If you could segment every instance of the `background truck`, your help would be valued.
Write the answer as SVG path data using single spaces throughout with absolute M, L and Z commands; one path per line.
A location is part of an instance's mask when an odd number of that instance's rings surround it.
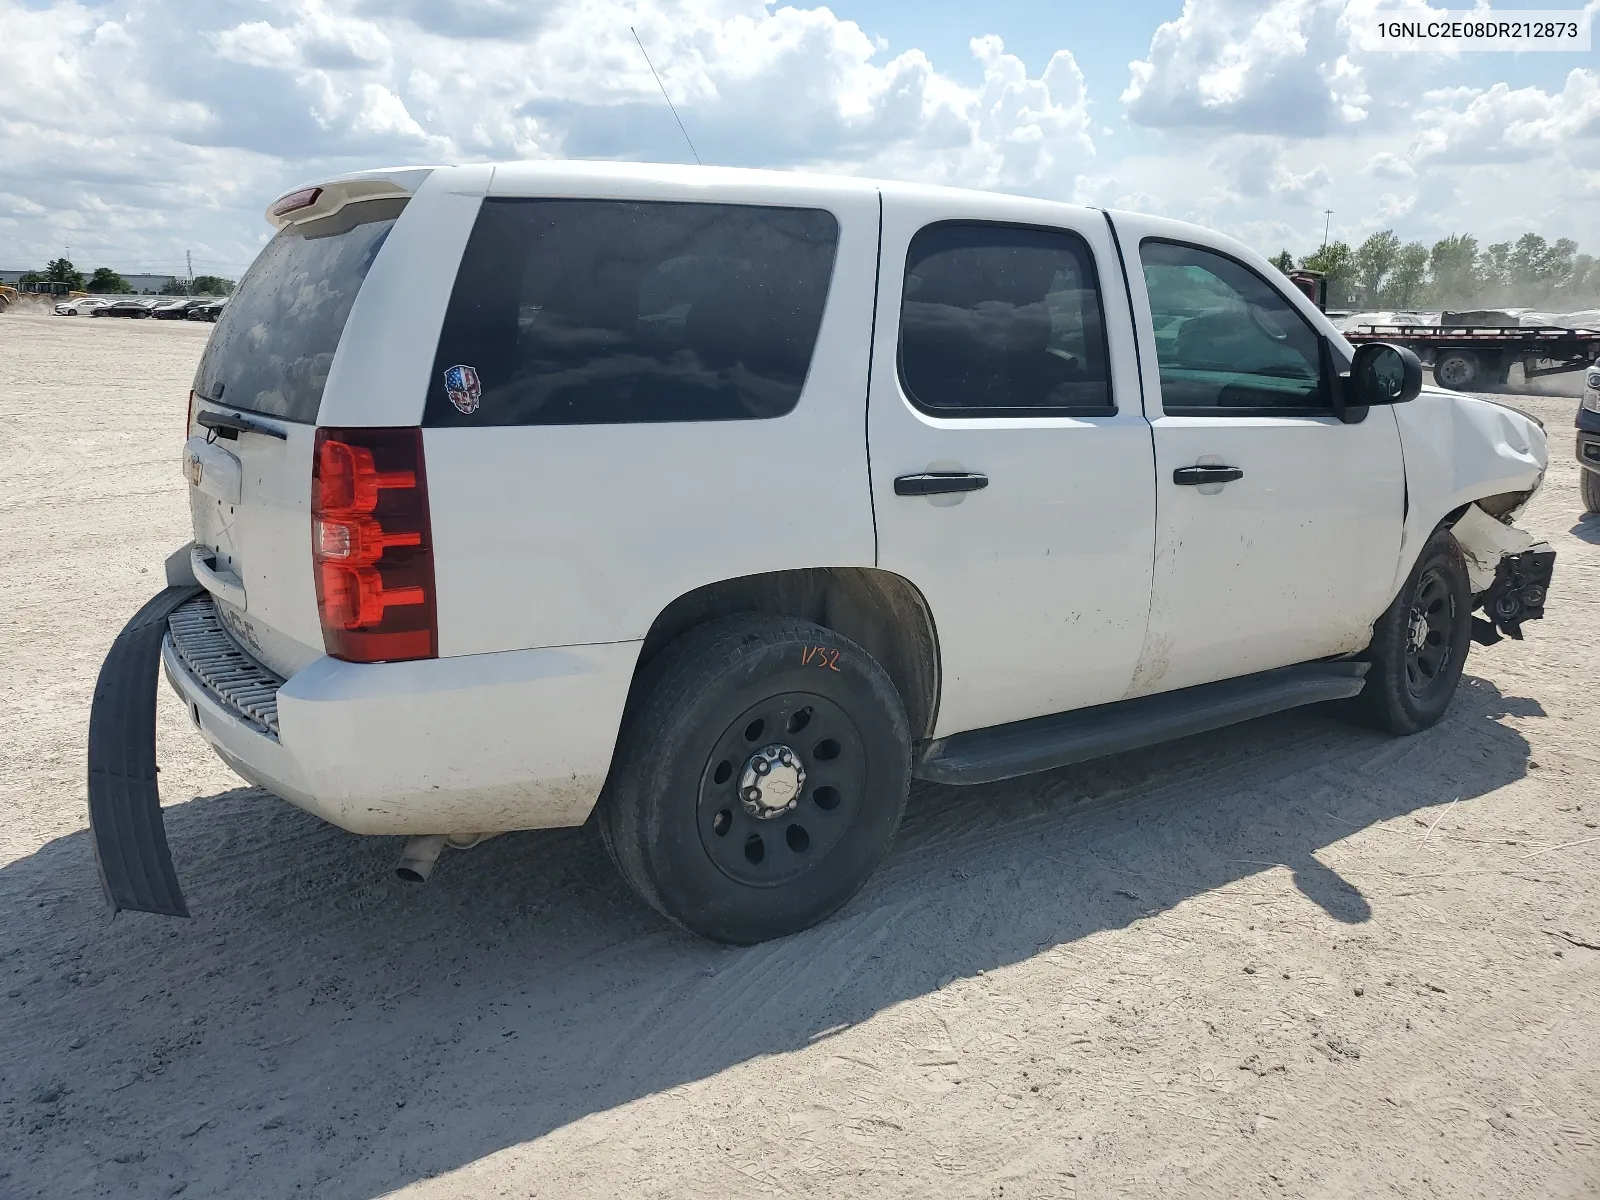
M 1525 379 L 1582 370 L 1600 359 L 1600 330 L 1567 328 L 1558 326 L 1507 327 L 1485 323 L 1482 314 L 1444 312 L 1439 326 L 1393 325 L 1371 325 L 1345 331 L 1345 339 L 1355 345 L 1376 341 L 1407 347 L 1432 369 L 1436 384 L 1460 392 L 1486 385 L 1504 385 L 1514 364 L 1522 364 Z

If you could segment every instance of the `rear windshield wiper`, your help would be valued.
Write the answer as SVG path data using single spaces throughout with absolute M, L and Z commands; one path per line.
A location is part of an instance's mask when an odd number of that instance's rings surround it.
M 231 440 L 236 438 L 242 432 L 256 433 L 286 441 L 288 437 L 287 431 L 278 425 L 237 412 L 229 413 L 202 411 L 195 418 L 198 424 L 215 432 L 216 436 Z

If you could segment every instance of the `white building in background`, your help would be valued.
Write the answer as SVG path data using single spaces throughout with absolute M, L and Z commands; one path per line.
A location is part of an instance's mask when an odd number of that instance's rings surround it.
M 138 274 L 120 273 L 134 291 L 141 294 L 158 294 L 168 281 L 178 277 L 167 274 Z M 30 272 L 44 274 L 44 266 L 36 266 L 11 270 L 0 269 L 0 284 L 15 286 L 20 280 L 21 276 Z M 86 279 L 92 272 L 92 268 L 86 269 L 80 267 Z

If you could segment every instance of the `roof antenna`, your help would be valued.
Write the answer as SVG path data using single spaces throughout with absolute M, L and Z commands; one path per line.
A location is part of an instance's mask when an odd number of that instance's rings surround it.
M 634 27 L 630 26 L 630 31 L 633 35 L 647 64 L 656 80 L 663 96 L 673 114 L 697 164 L 703 165 L 699 156 L 673 104 L 664 87 L 659 75 L 656 71 Z

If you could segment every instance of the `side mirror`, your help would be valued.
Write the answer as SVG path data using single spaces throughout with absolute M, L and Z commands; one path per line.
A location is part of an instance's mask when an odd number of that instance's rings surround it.
M 1373 342 L 1356 347 L 1346 390 L 1346 401 L 1350 406 L 1387 405 L 1411 401 L 1419 394 L 1422 384 L 1422 366 L 1416 354 L 1407 348 L 1386 343 Z

